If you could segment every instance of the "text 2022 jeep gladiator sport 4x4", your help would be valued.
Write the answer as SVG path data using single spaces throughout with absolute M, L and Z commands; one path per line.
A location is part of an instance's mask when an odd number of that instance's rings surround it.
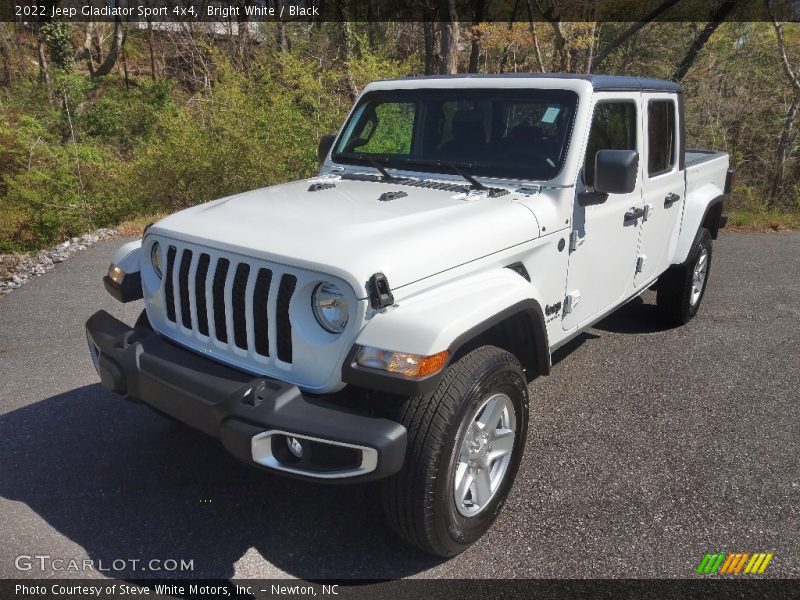
M 238 459 L 274 472 L 325 482 L 380 481 L 387 521 L 401 537 L 428 552 L 447 557 L 466 549 L 490 527 L 510 490 L 522 456 L 528 424 L 529 380 L 551 371 L 551 351 L 655 284 L 658 308 L 674 323 L 687 323 L 700 307 L 732 177 L 726 153 L 685 150 L 682 89 L 673 82 L 632 77 L 525 75 L 412 78 L 371 83 L 364 89 L 339 134 L 322 138 L 319 148 L 321 170 L 315 177 L 232 196 L 183 210 L 146 228 L 143 240 L 125 244 L 116 254 L 104 282 L 109 292 L 123 303 L 143 298 L 145 310 L 133 328 L 100 310 L 85 325 L 93 360 L 103 384 L 118 394 L 214 436 Z

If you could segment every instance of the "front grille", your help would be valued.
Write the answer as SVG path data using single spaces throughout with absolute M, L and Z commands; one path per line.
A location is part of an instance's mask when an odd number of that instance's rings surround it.
M 215 257 L 208 253 L 169 245 L 167 251 L 167 259 L 163 287 L 166 319 L 175 325 L 181 325 L 194 338 L 210 338 L 229 346 L 233 344 L 237 349 L 266 358 L 270 356 L 270 335 L 275 335 L 274 346 L 277 358 L 284 363 L 292 363 L 292 329 L 289 312 L 290 303 L 297 283 L 297 276 L 287 273 L 279 274 L 280 279 L 273 286 L 274 271 L 235 258 Z M 270 306 L 274 306 L 274 317 L 270 318 Z M 275 296 L 270 303 L 270 294 Z

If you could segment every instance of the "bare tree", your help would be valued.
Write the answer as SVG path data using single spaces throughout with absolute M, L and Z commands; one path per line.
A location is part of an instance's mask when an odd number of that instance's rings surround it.
M 792 91 L 792 98 L 787 108 L 781 132 L 776 150 L 776 162 L 771 184 L 768 203 L 773 207 L 782 194 L 784 177 L 786 165 L 790 155 L 790 149 L 794 134 L 794 124 L 800 110 L 800 74 L 796 67 L 792 65 L 787 54 L 782 22 L 777 21 L 771 10 L 770 2 L 766 0 L 766 5 L 775 30 L 779 55 L 782 68 L 790 84 Z
M 540 72 L 544 73 L 546 69 L 545 68 L 541 53 L 533 11 L 532 0 L 527 0 L 526 4 L 528 16 L 529 26 L 534 47 L 534 51 L 538 67 Z
M 504 73 L 507 64 L 509 52 L 512 45 L 512 39 L 511 35 L 516 17 L 519 1 L 520 0 L 515 0 L 510 19 L 508 23 L 507 30 L 509 34 L 508 40 L 503 49 L 499 65 L 499 72 Z
M 455 0 L 441 0 L 439 14 L 440 36 L 439 69 L 439 74 L 453 74 L 457 72 L 458 40 L 458 19 L 455 6 Z
M 599 66 L 604 60 L 632 36 L 680 1 L 682 0 L 666 0 L 646 15 L 639 21 L 631 25 L 610 42 L 591 60 L 590 69 L 593 70 Z
M 472 37 L 472 42 L 470 56 L 467 71 L 470 73 L 477 73 L 480 54 L 481 38 L 481 34 L 478 28 L 480 24 L 483 20 L 485 4 L 485 0 L 476 0 L 475 7 L 475 12 L 473 20 Z
M 434 24 L 432 20 L 426 20 L 423 24 L 423 30 L 425 54 L 425 75 L 432 75 L 438 72 L 438 64 L 435 47 L 436 47 L 436 32 Z
M 711 20 L 704 28 L 700 34 L 691 45 L 683 59 L 679 64 L 672 77 L 674 81 L 681 81 L 693 64 L 702 49 L 719 26 L 730 14 L 736 6 L 736 0 L 728 0 L 720 5 L 712 16 Z
M 289 42 L 287 37 L 285 24 L 282 19 L 279 18 L 276 23 L 276 39 L 278 50 L 281 52 L 286 52 L 290 50 Z M 279 15 L 283 13 L 283 0 L 276 0 L 276 9 Z
M 102 62 L 92 74 L 93 77 L 100 77 L 108 74 L 114 68 L 125 40 L 125 32 L 122 21 L 120 17 L 116 17 L 114 23 L 114 29 L 111 46 L 105 58 Z
M 554 50 L 553 55 L 552 70 L 563 72 L 569 72 L 571 69 L 571 56 L 568 43 L 559 11 L 559 7 L 556 0 L 532 0 L 535 2 L 531 6 L 531 19 L 532 17 L 532 7 L 535 5 L 539 13 L 550 25 L 553 31 L 553 42 Z
M 81 52 L 83 59 L 86 64 L 90 77 L 93 77 L 95 72 L 92 55 L 92 42 L 94 35 L 95 23 L 91 21 L 86 23 L 84 41 Z
M 46 44 L 41 31 L 41 23 L 39 23 L 36 28 L 37 38 L 37 51 L 39 70 L 39 77 L 40 81 L 48 85 L 50 82 L 50 78 L 47 61 L 46 52 Z

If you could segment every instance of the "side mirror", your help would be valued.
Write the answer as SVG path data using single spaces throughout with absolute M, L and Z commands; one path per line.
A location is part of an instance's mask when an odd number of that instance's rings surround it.
M 637 178 L 639 157 L 638 152 L 631 150 L 618 150 L 604 149 L 597 152 L 595 157 L 594 192 L 608 194 L 624 194 L 631 193 L 635 188 Z
M 327 156 L 335 140 L 336 136 L 334 135 L 325 135 L 320 138 L 318 149 L 318 161 L 321 165 Z

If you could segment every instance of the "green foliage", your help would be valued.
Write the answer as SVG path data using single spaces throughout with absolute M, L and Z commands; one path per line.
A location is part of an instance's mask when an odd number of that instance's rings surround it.
M 117 74 L 96 81 L 74 72 L 58 72 L 54 77 L 52 90 L 24 80 L 0 92 L 0 142 L 0 250 L 37 248 L 99 226 L 108 225 L 143 214 L 167 212 L 225 196 L 310 175 L 317 169 L 316 152 L 319 136 L 336 131 L 351 105 L 346 77 L 361 85 L 378 78 L 402 74 L 408 66 L 379 54 L 362 52 L 351 60 L 345 69 L 327 69 L 304 57 L 302 51 L 278 53 L 266 48 L 252 60 L 246 73 L 219 51 L 211 49 L 211 87 L 186 98 L 170 79 L 142 80 L 127 88 Z
M 40 34 L 43 40 L 49 48 L 52 62 L 55 69 L 67 72 L 72 70 L 74 63 L 74 51 L 70 39 L 71 35 L 70 24 L 65 21 L 47 21 L 41 25 Z
M 22 25 L 0 30 L 6 54 L 0 64 L 3 83 L 0 87 L 0 251 L 40 248 L 95 227 L 110 225 L 146 214 L 164 213 L 224 196 L 309 175 L 316 171 L 316 148 L 320 136 L 336 132 L 352 104 L 352 94 L 371 81 L 422 73 L 425 62 L 422 24 L 353 23 L 345 30 L 340 23 L 286 25 L 291 52 L 277 51 L 275 24 L 261 24 L 253 41 L 187 32 L 155 33 L 129 28 L 123 53 L 114 71 L 99 80 L 87 76 L 82 63 L 74 64 L 71 34 L 81 26 L 59 22 L 43 24 L 40 33 L 50 55 L 50 85 L 38 83 L 35 28 Z M 688 146 L 726 149 L 731 155 L 738 181 L 728 208 L 749 223 L 757 214 L 780 214 L 775 208 L 800 214 L 800 155 L 795 123 L 779 198 L 768 198 L 776 167 L 776 146 L 792 97 L 777 51 L 771 23 L 723 23 L 711 38 L 684 80 Z M 602 72 L 669 78 L 702 24 L 659 22 L 644 27 L 601 65 Z M 497 71 L 505 55 L 505 70 L 539 70 L 528 23 L 498 23 L 474 28 L 481 33 L 481 70 Z M 405 152 L 410 141 L 409 119 L 398 106 L 379 115 L 382 125 L 363 149 L 374 152 Z M 620 34 L 629 24 L 602 23 L 595 32 L 585 23 L 564 24 L 578 68 L 586 61 L 593 40 L 597 50 Z M 547 69 L 559 64 L 550 28 L 538 27 L 538 43 Z M 800 29 L 792 24 L 784 28 L 791 62 L 796 63 Z M 466 30 L 459 69 L 463 72 L 474 35 Z M 101 38 L 110 34 L 111 24 L 95 24 Z

